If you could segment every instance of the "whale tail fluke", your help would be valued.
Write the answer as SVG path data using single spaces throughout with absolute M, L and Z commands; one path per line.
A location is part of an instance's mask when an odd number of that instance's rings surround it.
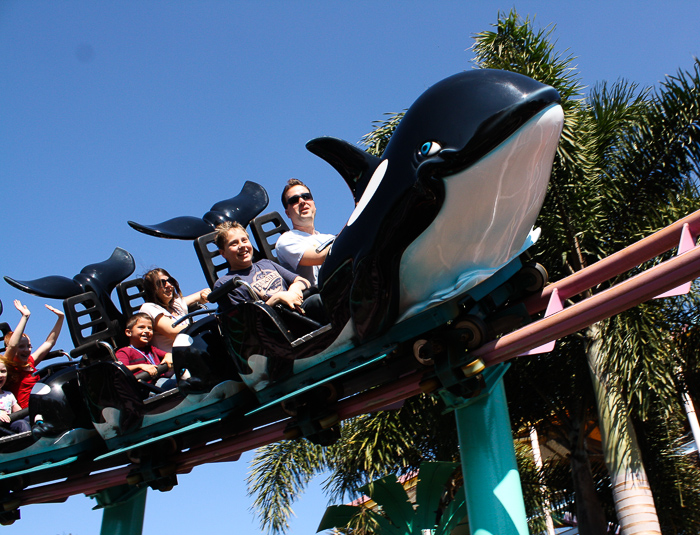
M 245 227 L 268 206 L 269 200 L 266 190 L 260 185 L 251 181 L 246 181 L 240 193 L 232 198 L 220 201 L 213 205 L 209 211 L 201 218 L 190 216 L 179 216 L 161 223 L 150 225 L 145 225 L 128 220 L 129 225 L 137 231 L 156 237 L 170 239 L 193 240 L 213 231 L 218 224 L 227 221 L 236 221 Z
M 117 247 L 108 260 L 83 267 L 82 271 L 71 279 L 63 276 L 54 275 L 26 281 L 21 281 L 5 276 L 4 279 L 12 286 L 24 292 L 41 297 L 57 299 L 65 299 L 89 291 L 94 291 L 98 294 L 104 294 L 109 295 L 115 286 L 132 274 L 135 268 L 135 262 L 133 256 L 125 250 Z

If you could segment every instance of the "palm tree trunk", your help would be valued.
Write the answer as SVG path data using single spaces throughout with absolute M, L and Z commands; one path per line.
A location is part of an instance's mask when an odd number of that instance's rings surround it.
M 618 390 L 611 387 L 603 370 L 603 355 L 601 349 L 601 339 L 600 326 L 596 324 L 588 328 L 586 335 L 590 342 L 586 352 L 596 398 L 605 460 L 611 479 L 613 497 L 622 535 L 661 534 L 653 497 L 642 461 L 634 429 L 627 413 L 626 405 Z
M 576 505 L 576 516 L 580 535 L 599 535 L 607 532 L 607 521 L 599 498 L 596 492 L 596 488 L 583 436 L 586 423 L 582 418 L 574 423 L 574 429 L 569 436 L 569 441 L 571 445 L 571 451 L 569 459 Z

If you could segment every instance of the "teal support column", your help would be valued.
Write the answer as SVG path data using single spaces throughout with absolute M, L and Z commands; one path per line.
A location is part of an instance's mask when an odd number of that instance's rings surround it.
M 470 531 L 472 535 L 528 535 L 528 529 L 523 496 L 516 460 L 512 434 L 502 377 L 505 370 L 500 370 L 487 392 L 459 406 L 455 410 Z
M 142 535 L 148 486 L 139 489 L 125 485 L 126 486 L 103 490 L 95 496 L 100 504 L 97 508 L 103 508 L 103 515 L 100 535 Z

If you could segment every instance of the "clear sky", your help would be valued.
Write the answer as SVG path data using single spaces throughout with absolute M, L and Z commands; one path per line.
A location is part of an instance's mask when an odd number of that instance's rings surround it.
M 697 1 L 590 1 L 449 2 L 385 1 L 178 1 L 116 2 L 1 0 L 0 5 L 0 176 L 4 201 L 0 219 L 3 242 L 0 274 L 22 280 L 57 274 L 72 277 L 85 265 L 106 259 L 118 245 L 136 257 L 136 276 L 157 265 L 170 270 L 188 294 L 206 286 L 191 243 L 157 239 L 134 232 L 125 222 L 157 223 L 180 215 L 202 216 L 215 202 L 236 195 L 246 179 L 265 185 L 271 198 L 269 210 L 282 211 L 278 195 L 287 178 L 299 177 L 311 186 L 318 204 L 317 229 L 335 234 L 343 225 L 354 205 L 345 184 L 331 167 L 304 149 L 306 140 L 327 134 L 356 143 L 384 113 L 405 110 L 427 87 L 454 73 L 471 68 L 473 34 L 490 28 L 500 11 L 515 8 L 542 27 L 555 23 L 559 49 L 573 54 L 585 85 L 625 78 L 646 86 L 657 85 L 665 76 L 690 67 L 700 51 L 697 29 L 700 7 Z M 168 494 L 149 491 L 144 533 L 218 532 L 245 535 L 259 533 L 244 486 L 248 456 L 237 462 L 200 467 L 180 478 L 180 484 Z M 1 532 L 11 534 L 97 534 L 102 514 L 90 510 L 94 502 L 80 495 L 58 505 L 35 505 L 22 508 L 22 520 Z M 23 294 L 1 281 L 0 296 L 5 309 L 0 320 L 15 325 L 20 316 L 11 303 L 19 297 L 33 312 L 26 331 L 37 340 L 47 335 L 55 317 L 43 307 L 45 300 Z M 313 534 L 327 504 L 317 485 L 296 506 L 291 532 L 297 535 Z M 66 328 L 57 347 L 72 348 Z

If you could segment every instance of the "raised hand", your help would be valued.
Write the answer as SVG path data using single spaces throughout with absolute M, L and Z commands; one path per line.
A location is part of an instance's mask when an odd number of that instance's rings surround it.
M 64 317 L 65 316 L 64 312 L 60 310 L 55 308 L 48 304 L 45 304 L 46 308 L 55 314 L 60 317 Z
M 14 305 L 20 313 L 24 316 L 28 318 L 29 317 L 31 313 L 26 305 L 22 305 L 22 304 L 19 300 L 15 299 L 14 301 Z

